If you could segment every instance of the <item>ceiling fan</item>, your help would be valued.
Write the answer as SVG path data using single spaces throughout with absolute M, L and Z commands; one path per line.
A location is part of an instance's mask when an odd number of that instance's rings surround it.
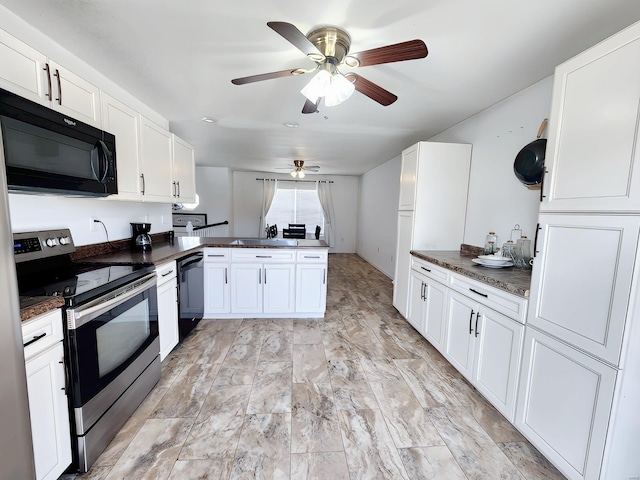
M 351 38 L 345 30 L 332 26 L 323 26 L 313 29 L 306 36 L 294 25 L 284 22 L 267 22 L 268 26 L 296 47 L 317 64 L 315 68 L 309 69 L 297 68 L 233 79 L 232 84 L 241 85 L 276 78 L 314 73 L 314 78 L 300 91 L 307 99 L 302 110 L 303 114 L 317 113 L 319 104 L 323 99 L 326 106 L 338 105 L 348 98 L 356 90 L 384 106 L 388 106 L 397 100 L 397 96 L 376 84 L 353 72 L 342 74 L 337 68 L 343 66 L 354 68 L 424 58 L 429 53 L 423 40 L 413 40 L 350 54 Z
M 290 175 L 295 178 L 305 178 L 305 171 L 314 173 L 318 172 L 320 166 L 316 165 L 308 166 L 304 166 L 304 160 L 294 160 L 294 166 L 292 170 L 291 167 L 277 167 L 277 169 L 282 169 L 291 170 Z

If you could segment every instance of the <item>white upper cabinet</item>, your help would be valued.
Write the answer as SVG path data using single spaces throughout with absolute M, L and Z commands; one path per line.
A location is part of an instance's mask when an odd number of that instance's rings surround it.
M 195 177 L 195 171 L 194 150 L 192 146 L 173 134 L 172 136 L 173 160 L 173 194 L 176 201 L 182 203 L 195 203 L 196 198 Z
M 54 110 L 96 127 L 101 128 L 100 100 L 100 89 L 56 63 L 52 61 L 48 61 L 47 83 L 50 75 L 51 80 L 51 106 Z
M 0 30 L 0 64 L 2 68 L 0 72 L 0 87 L 17 94 L 32 101 L 42 104 L 82 122 L 101 128 L 100 99 L 100 92 L 98 88 L 14 37 L 6 32 Z
M 140 154 L 140 117 L 139 113 L 106 94 L 102 92 L 102 104 L 103 128 L 116 136 L 116 155 L 118 192 L 117 196 L 109 197 L 125 200 L 138 200 L 142 199 L 139 162 Z
M 640 218 L 636 216 L 594 215 L 565 215 L 549 214 L 540 216 L 537 251 L 532 274 L 531 295 L 528 323 L 556 337 L 615 365 L 619 364 L 622 339 L 625 327 L 640 225 Z
M 640 177 L 636 163 L 640 152 L 640 136 L 638 130 L 640 115 L 640 22 L 630 27 L 557 67 L 555 73 L 550 126 L 545 162 L 547 173 L 544 180 L 541 211 L 640 211 Z
M 142 116 L 141 121 L 141 154 L 140 177 L 144 201 L 172 203 L 175 199 L 173 195 L 172 172 L 172 136 L 170 132 Z
M 418 166 L 419 144 L 416 144 L 402 151 L 402 158 L 400 184 L 399 205 L 399 210 L 414 210 L 415 208 L 416 185 Z
M 43 72 L 47 61 L 47 57 L 4 31 L 0 29 L 0 66 L 0 87 L 37 103 L 49 103 L 49 98 L 45 96 L 47 87 L 43 81 Z

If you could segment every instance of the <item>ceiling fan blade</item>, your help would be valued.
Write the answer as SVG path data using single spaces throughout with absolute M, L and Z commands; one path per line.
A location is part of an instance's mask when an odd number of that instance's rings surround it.
M 308 70 L 302 69 L 289 69 L 276 72 L 273 72 L 262 74 L 239 78 L 233 79 L 232 78 L 231 82 L 236 85 L 240 85 L 262 81 L 270 79 L 283 77 L 290 76 L 301 75 L 309 72 Z
M 304 114 L 318 113 L 318 107 L 322 98 L 323 97 L 319 98 L 317 102 L 315 103 L 307 99 L 303 107 L 302 112 Z
M 320 166 L 316 165 L 314 166 L 303 166 L 302 168 L 306 170 L 316 170 L 320 168 Z
M 344 76 L 353 82 L 356 90 L 365 95 L 384 106 L 388 106 L 396 101 L 398 97 L 392 93 L 384 89 L 378 85 L 368 80 L 361 76 L 354 73 L 348 73 Z
M 422 40 L 413 40 L 404 42 L 355 53 L 349 54 L 347 58 L 352 57 L 357 59 L 360 67 L 423 58 L 427 56 L 428 52 L 426 45 Z M 345 63 L 349 64 L 348 59 Z
M 317 58 L 325 58 L 323 54 L 318 50 L 316 46 L 307 39 L 307 38 L 298 28 L 291 24 L 284 22 L 268 22 L 267 25 L 301 51 L 307 56 L 312 55 Z

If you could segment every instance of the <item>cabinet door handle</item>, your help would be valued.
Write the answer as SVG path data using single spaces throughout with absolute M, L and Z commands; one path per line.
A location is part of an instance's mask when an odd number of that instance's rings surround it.
M 142 173 L 141 172 L 140 177 L 142 181 L 142 195 L 146 194 L 145 193 L 146 188 L 144 173 Z
M 60 389 L 63 390 L 65 395 L 69 394 L 68 393 L 68 383 L 69 385 L 67 370 L 64 361 L 64 356 L 58 363 L 63 365 L 64 379 L 64 386 Z
M 264 283 L 266 286 L 267 282 L 267 271 L 265 267 L 264 269 Z
M 180 197 L 181 195 L 180 183 L 181 182 L 177 181 L 177 196 Z
M 326 284 L 326 269 L 323 269 L 323 285 Z
M 430 273 L 431 273 L 431 270 L 423 266 L 420 267 L 420 268 Z
M 540 191 L 540 201 L 541 203 L 546 196 L 545 194 L 544 196 L 544 182 L 545 176 L 548 172 L 546 168 L 543 168 L 541 176 Z
M 27 346 L 32 344 L 43 338 L 48 334 L 46 332 L 39 335 L 33 336 L 32 340 L 29 341 L 23 344 L 23 347 L 27 347 Z
M 469 288 L 469 290 L 478 295 L 482 296 L 486 298 L 488 298 L 488 295 L 483 293 L 479 292 L 472 288 Z
M 262 270 L 261 268 L 258 272 L 258 277 L 260 286 L 262 283 Z
M 53 75 L 58 78 L 58 97 L 56 100 L 60 106 L 61 104 L 62 106 L 62 98 L 61 77 L 58 69 L 56 69 L 55 72 L 57 72 Z
M 177 188 L 176 183 L 174 180 L 172 183 L 173 193 L 171 194 L 175 197 L 177 197 Z
M 475 337 L 478 337 L 479 332 L 478 331 L 478 322 L 480 314 L 479 310 L 476 314 L 475 329 Z
M 226 266 L 224 270 L 225 280 L 225 284 L 227 284 L 228 283 L 227 268 Z
M 472 329 L 472 322 L 473 316 L 475 312 L 472 309 L 471 311 L 469 321 L 469 334 L 472 334 L 473 330 Z
M 50 68 L 48 62 L 43 69 L 44 70 L 45 70 L 47 75 L 48 93 L 44 94 L 50 99 L 48 100 L 52 100 L 52 85 Z
M 539 222 L 536 227 L 536 231 L 534 239 L 533 254 L 534 257 L 536 257 L 536 254 L 540 252 L 537 251 L 537 248 L 538 234 L 541 229 Z
M 170 271 L 165 273 L 160 276 L 165 277 L 173 273 L 173 270 Z

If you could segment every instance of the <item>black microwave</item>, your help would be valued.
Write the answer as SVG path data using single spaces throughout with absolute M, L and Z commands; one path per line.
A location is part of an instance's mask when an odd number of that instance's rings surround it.
M 117 189 L 115 136 L 113 135 L 7 91 L 0 89 L 0 154 L 4 154 L 4 162 L 9 190 L 27 192 L 43 192 L 77 196 L 105 196 L 117 193 Z

